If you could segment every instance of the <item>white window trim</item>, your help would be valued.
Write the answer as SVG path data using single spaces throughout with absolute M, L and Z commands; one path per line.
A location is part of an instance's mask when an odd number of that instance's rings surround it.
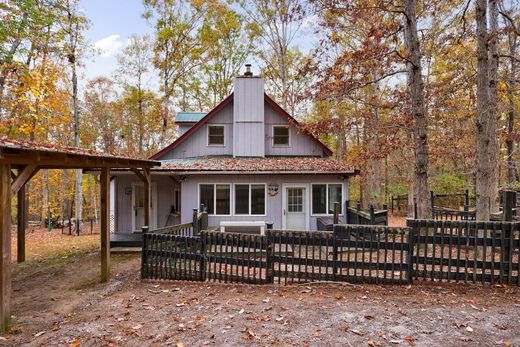
M 197 201 L 198 202 L 197 206 L 200 207 L 201 203 L 200 198 L 200 186 L 203 185 L 213 185 L 214 201 L 214 209 L 215 209 L 213 214 L 208 214 L 208 216 L 213 216 L 217 217 L 222 216 L 232 216 L 232 210 L 233 206 L 232 201 L 233 200 L 232 196 L 233 192 L 232 185 L 231 183 L 221 183 L 206 182 L 198 184 Z M 229 186 L 230 196 L 230 213 L 228 214 L 216 214 L 216 186 L 218 185 L 224 185 Z
M 329 185 L 341 185 L 342 199 L 343 200 L 344 200 L 345 194 L 345 184 L 342 182 L 324 182 L 322 183 L 313 183 L 311 184 L 310 193 L 310 206 L 311 216 L 319 217 L 326 216 L 333 216 L 333 213 L 313 213 L 313 208 L 312 204 L 313 200 L 313 186 L 318 185 L 326 185 L 326 211 L 330 210 L 328 205 L 329 201 Z M 340 200 L 340 215 L 344 215 L 344 206 L 343 208 L 344 202 Z
M 273 125 L 272 126 L 271 132 L 272 136 L 272 147 L 275 148 L 287 148 L 291 147 L 291 142 L 292 138 L 291 133 L 291 127 L 285 124 L 275 124 Z M 274 136 L 275 138 L 274 129 L 277 127 L 283 127 L 288 129 L 288 144 L 286 145 L 276 145 L 274 142 Z
M 226 147 L 226 140 L 227 136 L 226 126 L 223 124 L 207 124 L 206 130 L 206 134 L 207 146 L 210 147 Z M 223 132 L 224 142 L 222 145 L 218 144 L 210 144 L 209 141 L 209 128 L 211 127 L 221 127 L 223 128 Z
M 241 217 L 245 216 L 246 217 L 266 217 L 267 215 L 267 185 L 268 184 L 259 182 L 260 183 L 237 183 L 233 184 L 233 216 Z M 264 213 L 262 214 L 251 214 L 251 186 L 254 185 L 263 185 L 264 187 Z M 235 190 L 237 185 L 248 185 L 249 187 L 248 211 L 248 214 L 237 214 L 235 209 L 236 205 L 236 194 Z

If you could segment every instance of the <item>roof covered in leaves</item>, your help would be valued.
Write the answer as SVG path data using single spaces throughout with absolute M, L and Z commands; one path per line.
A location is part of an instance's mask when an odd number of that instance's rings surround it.
M 97 160 L 103 160 L 108 164 L 118 164 L 117 166 L 128 164 L 133 167 L 137 166 L 141 167 L 150 167 L 160 165 L 160 162 L 145 159 L 98 152 L 94 150 L 81 148 L 62 146 L 45 143 L 38 143 L 26 141 L 20 141 L 4 138 L 0 138 L 0 161 L 4 161 L 19 162 L 29 155 L 35 156 L 41 163 L 34 162 L 34 164 L 41 164 L 45 161 L 59 157 L 65 167 L 68 163 L 66 158 L 73 158 L 84 161 L 85 165 L 77 165 L 82 167 L 86 167 L 90 166 L 88 159 Z
M 195 123 L 200 121 L 207 113 L 208 112 L 179 112 L 176 114 L 175 121 L 177 123 Z
M 303 174 L 308 173 L 331 173 L 351 175 L 355 175 L 359 172 L 351 167 L 341 162 L 329 158 L 311 157 L 281 157 L 247 158 L 214 157 L 207 157 L 203 158 L 183 159 L 174 159 L 161 161 L 161 166 L 153 169 L 155 171 L 167 171 L 191 173 L 231 173 L 235 172 L 244 173 L 299 173 Z

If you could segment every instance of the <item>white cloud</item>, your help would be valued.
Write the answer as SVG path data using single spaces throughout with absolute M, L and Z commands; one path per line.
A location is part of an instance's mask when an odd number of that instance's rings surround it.
M 101 52 L 101 57 L 107 58 L 116 55 L 123 46 L 120 35 L 111 35 L 99 40 L 94 43 L 94 47 Z

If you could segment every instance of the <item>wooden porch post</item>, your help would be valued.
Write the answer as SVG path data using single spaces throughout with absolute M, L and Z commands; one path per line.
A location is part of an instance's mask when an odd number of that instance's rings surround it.
M 7 332 L 10 324 L 10 310 L 11 288 L 11 169 L 10 165 L 4 164 L 0 164 L 0 246 L 0 296 L 0 310 L 1 328 L 2 332 Z
M 145 207 L 144 212 L 144 225 L 149 227 L 149 229 L 151 229 L 150 222 L 150 216 L 151 188 L 151 182 L 150 169 L 143 169 L 144 183 L 144 203 Z
M 110 194 L 110 168 L 102 168 L 100 178 L 101 206 L 101 228 L 100 232 L 101 244 L 101 282 L 108 282 L 110 275 L 110 257 L 109 236 Z
M 17 194 L 17 201 L 18 199 L 17 206 L 17 262 L 20 263 L 25 261 L 25 242 L 26 220 L 26 214 L 25 203 L 26 195 L 25 193 L 26 189 L 25 183 L 19 190 Z

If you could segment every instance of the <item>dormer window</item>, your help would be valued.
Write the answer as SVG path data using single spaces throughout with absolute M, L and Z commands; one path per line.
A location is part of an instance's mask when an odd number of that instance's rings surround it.
M 273 126 L 273 145 L 274 147 L 278 147 L 289 146 L 290 144 L 290 138 L 289 128 L 285 125 L 281 125 L 277 126 Z
M 225 133 L 225 129 L 223 125 L 208 125 L 208 146 L 224 146 L 225 142 L 224 143 Z

